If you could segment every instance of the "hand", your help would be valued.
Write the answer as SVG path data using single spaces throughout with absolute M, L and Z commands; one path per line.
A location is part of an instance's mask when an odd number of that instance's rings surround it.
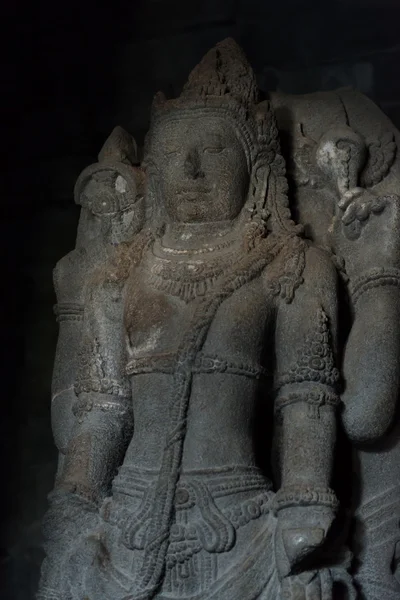
M 55 491 L 49 497 L 50 503 L 50 507 L 43 520 L 42 528 L 44 536 L 49 545 L 65 545 L 65 540 L 68 539 L 74 542 L 81 536 L 93 532 L 98 527 L 100 520 L 99 513 L 96 505 L 75 493 L 64 491 Z
M 400 197 L 395 195 L 386 195 L 378 196 L 368 190 L 357 187 L 346 192 L 339 201 L 337 207 L 337 212 L 331 227 L 331 241 L 336 255 L 344 259 L 346 271 L 351 280 L 372 267 L 396 267 L 400 256 Z
M 331 508 L 320 506 L 299 506 L 281 509 L 278 514 L 278 521 L 275 534 L 275 551 L 277 568 L 280 579 L 302 572 L 312 564 L 313 555 L 324 543 L 335 516 Z
M 77 494 L 59 491 L 53 492 L 50 498 L 50 507 L 43 521 L 43 531 L 45 539 L 44 547 L 46 552 L 46 557 L 42 565 L 41 578 L 38 595 L 38 600 L 61 600 L 70 598 L 68 591 L 70 567 L 70 559 L 78 551 L 78 547 L 84 542 L 85 551 L 84 561 L 90 563 L 96 552 L 100 517 L 95 505 L 78 496 Z

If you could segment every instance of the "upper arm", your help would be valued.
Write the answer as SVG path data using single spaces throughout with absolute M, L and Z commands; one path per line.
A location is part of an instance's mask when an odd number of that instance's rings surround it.
M 335 357 L 337 353 L 337 272 L 327 253 L 313 247 L 309 247 L 306 254 L 306 262 L 303 274 L 304 282 L 298 289 L 293 300 L 290 304 L 281 303 L 278 308 L 275 339 L 276 371 L 276 378 L 277 386 L 308 382 L 314 384 L 319 383 L 334 386 L 338 376 L 335 362 Z
M 123 397 L 129 396 L 129 382 L 125 373 L 125 340 L 123 320 L 123 294 L 119 285 L 102 282 L 92 286 L 89 290 L 85 306 L 79 365 L 75 386 L 76 394 L 95 392 Z

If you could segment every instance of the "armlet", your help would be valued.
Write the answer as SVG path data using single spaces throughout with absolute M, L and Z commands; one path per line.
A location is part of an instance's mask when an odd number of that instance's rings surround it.
M 73 413 L 79 421 L 88 413 L 96 409 L 105 412 L 110 411 L 116 415 L 123 417 L 132 412 L 131 400 L 129 396 L 124 397 L 107 394 L 97 393 L 84 393 L 79 395 L 77 400 L 73 406 Z
M 305 403 L 307 407 L 307 413 L 310 418 L 319 418 L 321 406 L 329 406 L 335 408 L 340 405 L 340 397 L 332 391 L 314 389 L 316 390 L 308 390 L 292 392 L 278 397 L 275 402 L 275 412 L 279 417 L 279 413 L 286 407 L 298 403 Z
M 400 270 L 395 268 L 374 268 L 357 278 L 349 285 L 349 290 L 354 306 L 363 293 L 373 288 L 389 286 L 396 287 L 400 287 Z
M 278 389 L 284 385 L 308 382 L 330 386 L 332 389 L 336 389 L 339 383 L 340 377 L 339 371 L 335 366 L 335 361 L 331 341 L 328 317 L 322 308 L 319 308 L 309 332 L 303 344 L 298 350 L 296 362 L 291 365 L 289 369 L 278 377 L 275 386 Z
M 326 506 L 336 511 L 339 507 L 339 503 L 335 494 L 330 488 L 299 486 L 287 486 L 289 487 L 282 488 L 277 492 L 273 500 L 273 510 L 276 513 L 283 509 L 287 508 L 303 506 Z

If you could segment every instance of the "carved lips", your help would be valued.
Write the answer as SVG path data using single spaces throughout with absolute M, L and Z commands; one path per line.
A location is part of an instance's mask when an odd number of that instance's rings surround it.
M 189 188 L 179 191 L 177 195 L 179 200 L 194 202 L 198 200 L 202 197 L 209 194 L 212 190 L 210 188 L 200 187 L 193 188 Z

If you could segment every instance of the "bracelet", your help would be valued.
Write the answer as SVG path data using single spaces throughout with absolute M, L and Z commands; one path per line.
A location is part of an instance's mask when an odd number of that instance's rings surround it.
M 94 399 L 92 394 L 80 394 L 72 409 L 73 414 L 81 421 L 85 415 L 93 410 L 97 409 L 103 412 L 107 412 L 110 411 L 120 416 L 124 416 L 131 411 L 130 397 L 127 397 L 108 395 L 104 398 L 99 398 L 97 393 L 94 393 Z
M 395 268 L 388 268 L 374 268 L 357 278 L 355 280 L 350 286 L 349 290 L 354 306 L 362 294 L 367 291 L 374 288 L 388 286 L 400 287 L 400 270 Z
M 329 488 L 315 487 L 289 486 L 291 487 L 282 488 L 277 492 L 273 500 L 273 510 L 275 514 L 285 508 L 304 506 L 325 506 L 337 511 L 339 507 L 339 503 L 334 491 Z
M 340 397 L 333 392 L 324 390 L 311 390 L 313 391 L 296 392 L 290 393 L 286 396 L 278 397 L 275 402 L 275 413 L 278 413 L 283 410 L 287 406 L 302 402 L 307 405 L 308 412 L 308 416 L 312 418 L 318 418 L 320 415 L 319 411 L 322 406 L 331 406 L 335 408 L 340 404 Z
M 57 322 L 69 320 L 81 321 L 83 318 L 84 308 L 82 304 L 74 303 L 60 303 L 56 304 L 53 308 L 56 318 Z

